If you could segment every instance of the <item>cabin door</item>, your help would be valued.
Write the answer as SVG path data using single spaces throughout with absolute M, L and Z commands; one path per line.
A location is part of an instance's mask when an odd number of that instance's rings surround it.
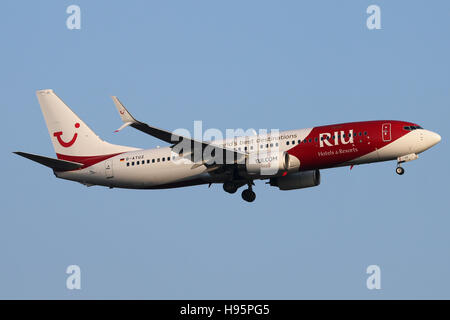
M 383 124 L 382 125 L 382 138 L 383 142 L 387 142 L 391 141 L 392 137 L 391 136 L 391 123 L 385 123 Z

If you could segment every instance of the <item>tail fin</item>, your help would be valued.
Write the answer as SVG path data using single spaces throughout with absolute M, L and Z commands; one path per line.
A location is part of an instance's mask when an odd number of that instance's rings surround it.
M 75 157 L 87 157 L 116 154 L 129 151 L 138 150 L 138 149 L 130 147 L 115 145 L 109 143 L 102 140 L 73 112 L 50 88 L 46 90 L 40 90 L 36 92 L 53 145 L 55 151 L 59 159 L 69 160 Z

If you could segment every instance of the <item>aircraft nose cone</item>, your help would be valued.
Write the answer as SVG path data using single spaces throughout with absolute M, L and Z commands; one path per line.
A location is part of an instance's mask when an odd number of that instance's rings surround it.
M 441 136 L 434 132 L 431 131 L 427 132 L 427 139 L 429 142 L 432 147 L 441 141 Z

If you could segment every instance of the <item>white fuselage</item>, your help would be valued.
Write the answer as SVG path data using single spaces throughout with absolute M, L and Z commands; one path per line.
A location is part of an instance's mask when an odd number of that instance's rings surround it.
M 225 176 L 209 174 L 206 165 L 195 166 L 191 160 L 179 156 L 169 147 L 134 151 L 122 153 L 83 169 L 64 172 L 54 172 L 60 178 L 77 181 L 87 185 L 99 185 L 112 187 L 141 189 L 175 187 L 184 182 L 194 181 L 199 182 L 192 184 L 222 182 L 228 178 Z M 403 155 L 422 152 L 433 145 L 435 141 L 428 141 L 428 133 L 434 134 L 426 130 L 415 130 L 388 144 L 378 149 L 341 164 L 333 164 L 328 167 L 334 167 L 344 165 L 352 165 L 389 160 L 393 160 Z M 214 144 L 238 151 L 249 153 L 267 151 L 283 152 L 293 148 L 292 144 L 286 145 L 286 141 L 292 141 L 291 137 L 295 137 L 295 141 L 302 140 L 308 137 L 312 129 L 293 130 L 280 132 L 279 140 L 268 141 L 267 136 L 249 136 L 213 142 Z

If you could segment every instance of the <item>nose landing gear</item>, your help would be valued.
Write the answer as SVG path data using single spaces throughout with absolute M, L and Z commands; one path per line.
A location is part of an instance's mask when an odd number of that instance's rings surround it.
M 399 175 L 403 175 L 405 171 L 401 166 L 401 164 L 407 162 L 418 159 L 418 155 L 414 153 L 410 154 L 408 154 L 397 158 L 397 162 L 396 173 Z

